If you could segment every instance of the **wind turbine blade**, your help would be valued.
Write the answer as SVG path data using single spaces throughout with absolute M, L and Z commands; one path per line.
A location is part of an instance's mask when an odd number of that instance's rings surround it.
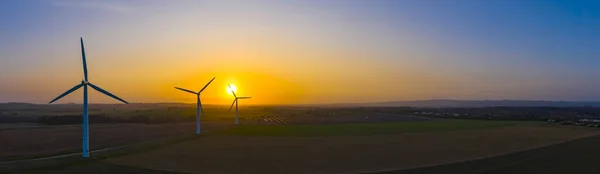
M 251 99 L 253 97 L 237 97 L 237 99 Z
M 233 90 L 233 89 L 230 84 L 228 84 L 229 88 L 236 99 L 237 97 L 234 91 Z
M 60 95 L 48 103 L 50 104 L 67 95 L 83 86 L 85 84 L 80 84 L 78 85 L 77 85 L 70 89 L 64 93 Z
M 203 114 L 204 113 L 203 110 L 202 104 L 200 99 L 198 99 L 200 110 Z
M 213 77 L 212 80 L 211 80 L 197 93 L 201 93 L 207 86 L 209 86 L 216 77 Z
M 112 94 L 105 90 L 101 89 L 101 88 L 90 83 L 88 83 L 91 87 L 100 92 L 111 97 L 124 103 L 128 104 L 129 103 L 124 100 Z
M 81 46 L 82 55 L 83 65 L 84 75 L 85 81 L 88 81 L 88 74 L 87 70 L 86 57 L 85 53 L 83 40 L 81 36 L 80 40 Z
M 231 112 L 232 107 L 233 107 L 237 100 L 238 99 L 234 99 L 234 100 L 231 106 L 230 107 L 229 112 Z
M 190 90 L 185 89 L 177 87 L 174 88 L 187 92 L 194 94 L 199 94 Z

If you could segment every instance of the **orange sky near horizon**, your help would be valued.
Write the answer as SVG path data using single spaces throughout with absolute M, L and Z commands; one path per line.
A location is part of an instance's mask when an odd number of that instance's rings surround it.
M 235 84 L 240 95 L 254 97 L 243 101 L 244 105 L 261 104 L 312 104 L 434 99 L 477 99 L 600 100 L 600 80 L 596 78 L 595 57 L 597 49 L 573 47 L 580 45 L 597 45 L 594 30 L 577 25 L 568 27 L 562 23 L 546 20 L 569 16 L 540 5 L 533 5 L 540 13 L 528 8 L 513 13 L 518 4 L 535 2 L 525 1 L 463 2 L 456 6 L 453 1 L 391 1 L 311 0 L 301 1 L 233 0 L 171 1 L 50 0 L 37 3 L 11 1 L 17 8 L 8 8 L 3 11 L 10 17 L 0 19 L 7 23 L 0 37 L 0 102 L 46 103 L 80 82 L 83 76 L 79 38 L 84 37 L 90 82 L 130 102 L 139 103 L 174 102 L 195 102 L 194 96 L 175 89 L 175 86 L 198 91 L 214 76 L 216 80 L 202 94 L 203 104 L 230 104 L 233 98 L 226 93 L 227 84 Z M 117 103 L 117 101 L 91 90 L 89 103 Z M 61 99 L 58 103 L 82 103 L 82 90 Z M 582 34 L 576 40 L 570 36 L 574 33 Z M 521 26 L 533 27 L 524 31 Z M 515 21 L 514 25 L 502 22 Z

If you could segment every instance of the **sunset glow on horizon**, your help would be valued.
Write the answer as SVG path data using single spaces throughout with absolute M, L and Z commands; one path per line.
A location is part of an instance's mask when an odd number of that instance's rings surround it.
M 429 99 L 434 98 L 469 99 L 595 100 L 600 100 L 600 79 L 595 77 L 600 71 L 595 65 L 600 64 L 600 50 L 593 47 L 600 44 L 600 13 L 578 14 L 579 10 L 593 7 L 585 2 L 575 2 L 565 9 L 559 2 L 511 1 L 476 2 L 466 1 L 365 1 L 343 0 L 274 1 L 260 0 L 236 1 L 103 1 L 47 0 L 34 3 L 30 1 L 0 1 L 0 14 L 11 17 L 1 19 L 3 31 L 0 35 L 0 102 L 21 102 L 44 103 L 78 83 L 82 76 L 79 37 L 84 38 L 91 81 L 109 91 L 131 102 L 195 102 L 195 98 L 172 88 L 176 86 L 199 91 L 212 76 L 217 78 L 201 95 L 205 104 L 227 104 L 231 102 L 231 94 L 222 92 L 228 83 L 238 85 L 241 95 L 250 95 L 254 98 L 247 104 L 296 104 L 362 102 Z M 95 92 L 90 92 L 91 103 L 114 103 L 111 99 Z M 76 92 L 59 101 L 80 103 L 82 92 Z

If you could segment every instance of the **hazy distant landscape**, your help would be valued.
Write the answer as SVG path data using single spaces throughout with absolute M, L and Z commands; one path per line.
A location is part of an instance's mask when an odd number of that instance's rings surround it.
M 441 108 L 456 107 L 468 108 L 479 107 L 600 107 L 600 102 L 596 101 L 559 101 L 527 100 L 462 100 L 440 99 L 433 99 L 429 100 L 401 101 L 378 102 L 376 103 L 358 103 L 336 104 L 330 104 L 326 106 L 355 107 L 424 107 L 428 108 L 443 107 Z
M 424 100 L 420 101 L 388 102 L 361 104 L 296 105 L 262 105 L 246 106 L 244 112 L 245 122 L 258 124 L 281 123 L 297 124 L 306 123 L 333 123 L 366 122 L 378 119 L 380 122 L 393 121 L 397 119 L 384 114 L 406 114 L 446 118 L 450 117 L 459 118 L 516 120 L 532 120 L 545 121 L 549 119 L 572 120 L 587 118 L 600 118 L 600 102 L 570 102 L 548 101 L 515 101 L 511 100 L 477 101 L 447 100 Z M 90 120 L 91 124 L 106 123 L 134 123 L 157 124 L 192 122 L 195 118 L 195 105 L 180 103 L 138 103 L 129 105 L 111 104 L 90 104 Z M 57 105 L 14 103 L 2 103 L 0 107 L 0 129 L 9 129 L 8 123 L 19 123 L 24 126 L 33 124 L 50 125 L 81 124 L 81 105 L 75 104 L 61 104 Z M 226 105 L 206 105 L 207 113 L 202 119 L 213 121 L 231 119 L 234 115 L 228 112 Z M 369 119 L 351 116 L 362 114 L 380 114 Z M 335 120 L 327 119 L 337 115 L 344 115 L 343 119 Z M 18 124 L 11 124 L 13 127 Z

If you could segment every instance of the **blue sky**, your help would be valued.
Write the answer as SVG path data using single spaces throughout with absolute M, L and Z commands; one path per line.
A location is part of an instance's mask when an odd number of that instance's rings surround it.
M 189 75 L 204 72 L 198 69 L 226 76 L 234 81 L 243 72 L 263 73 L 295 84 L 300 89 L 292 91 L 281 90 L 277 95 L 270 96 L 257 90 L 249 91 L 270 98 L 261 103 L 278 103 L 277 96 L 296 98 L 291 103 L 355 102 L 438 98 L 473 99 L 600 100 L 600 81 L 596 76 L 600 71 L 600 1 L 520 0 L 372 0 L 288 1 L 260 0 L 238 1 L 140 1 L 7 0 L 0 3 L 0 102 L 16 101 L 42 103 L 70 87 L 81 75 L 77 41 L 81 35 L 89 42 L 92 55 L 90 59 L 90 70 L 100 83 L 139 102 L 186 101 L 182 95 L 164 89 L 176 84 L 198 85 L 192 79 L 205 79 L 209 77 Z M 144 91 L 130 91 L 122 88 L 137 84 L 150 86 Z M 99 97 L 98 102 L 112 102 L 107 98 Z M 79 97 L 65 99 L 76 102 Z M 196 63 L 198 68 L 189 66 Z M 163 91 L 158 96 L 155 91 Z

